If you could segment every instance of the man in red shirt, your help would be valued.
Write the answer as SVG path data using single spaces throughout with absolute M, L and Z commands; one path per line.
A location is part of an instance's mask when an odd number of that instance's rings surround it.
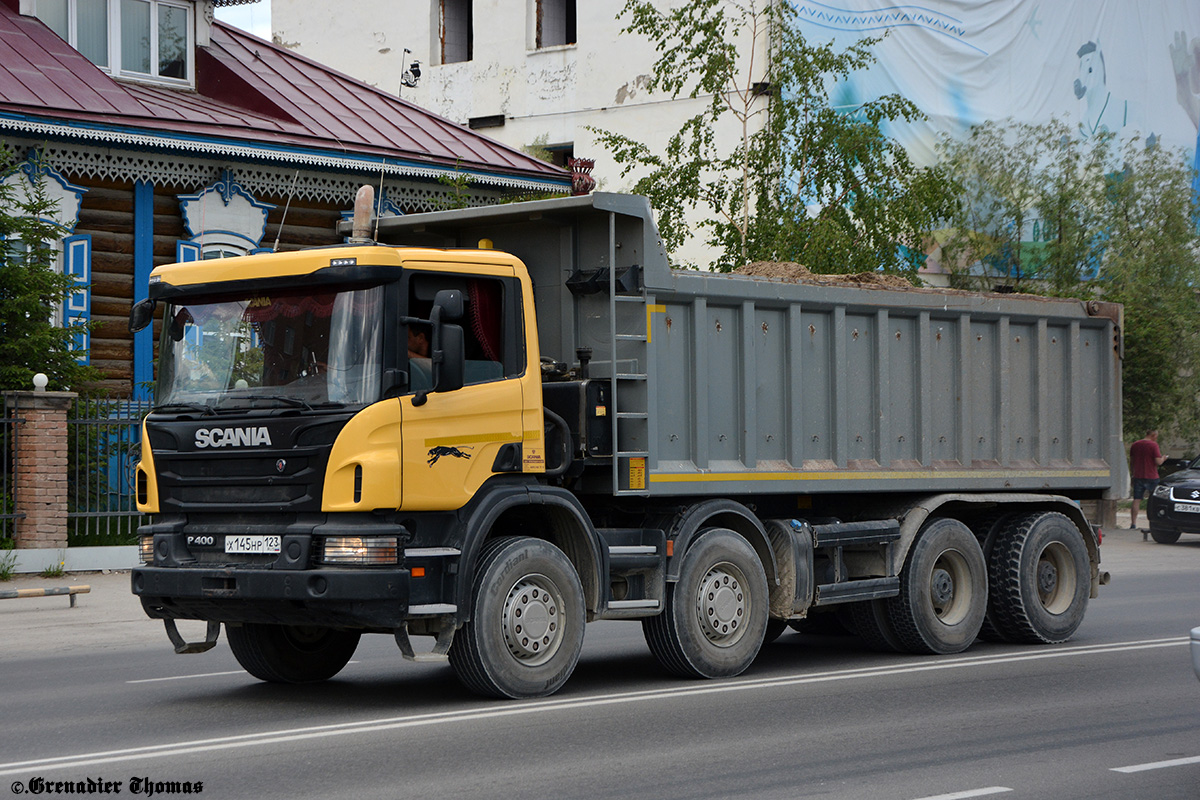
M 1158 430 L 1149 430 L 1144 438 L 1132 443 L 1130 450 L 1130 457 L 1133 491 L 1133 499 L 1131 507 L 1131 528 L 1136 529 L 1140 501 L 1143 496 L 1149 497 L 1158 482 L 1158 466 L 1164 462 L 1166 457 L 1161 452 L 1157 443 Z M 1144 540 L 1148 537 L 1144 534 Z

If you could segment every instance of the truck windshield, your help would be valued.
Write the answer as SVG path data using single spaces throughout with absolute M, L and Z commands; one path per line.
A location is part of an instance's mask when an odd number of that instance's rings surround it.
M 339 291 L 323 287 L 321 292 L 301 288 L 242 297 L 198 298 L 166 306 L 161 344 L 156 400 L 158 405 L 202 406 L 216 410 L 238 407 L 344 405 L 368 404 L 378 399 L 380 388 L 382 287 Z

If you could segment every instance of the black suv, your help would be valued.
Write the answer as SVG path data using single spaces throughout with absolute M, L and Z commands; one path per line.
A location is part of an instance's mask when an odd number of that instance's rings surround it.
M 1147 516 L 1151 535 L 1156 542 L 1167 544 L 1176 542 L 1182 533 L 1200 534 L 1200 458 L 1188 462 L 1178 459 L 1170 459 L 1162 465 L 1161 472 L 1168 474 L 1160 480 L 1147 503 Z

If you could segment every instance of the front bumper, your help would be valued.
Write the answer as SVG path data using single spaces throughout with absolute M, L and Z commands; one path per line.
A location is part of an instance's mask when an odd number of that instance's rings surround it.
M 1162 498 L 1152 497 L 1147 504 L 1147 512 L 1146 516 L 1149 526 L 1154 529 L 1173 532 L 1186 533 L 1200 533 L 1200 512 L 1185 512 L 1175 510 L 1176 505 L 1200 508 L 1200 503 L 1186 503 L 1169 498 Z
M 244 623 L 262 623 L 392 630 L 401 626 L 408 614 L 410 591 L 410 573 L 408 569 L 349 569 L 277 570 L 234 568 L 148 567 L 135 568 L 132 573 L 132 592 L 139 597 L 148 616 L 159 619 L 184 619 Z

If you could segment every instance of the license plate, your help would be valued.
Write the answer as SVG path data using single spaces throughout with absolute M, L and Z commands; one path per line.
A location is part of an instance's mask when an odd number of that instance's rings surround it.
M 1174 503 L 1174 512 L 1195 513 L 1200 513 L 1200 504 Z
M 281 552 L 281 536 L 243 535 L 226 535 L 224 546 L 224 552 L 228 554 L 277 554 Z

